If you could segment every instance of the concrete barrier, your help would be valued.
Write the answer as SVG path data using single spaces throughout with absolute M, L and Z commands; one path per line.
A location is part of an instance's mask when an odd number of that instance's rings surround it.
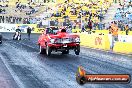
M 37 24 L 16 24 L 17 28 L 19 25 L 19 29 L 20 28 L 22 33 L 27 33 L 27 27 L 31 27 L 32 29 L 32 33 L 36 33 Z
M 102 35 L 92 34 L 82 33 L 80 34 L 81 44 L 83 46 L 95 48 L 107 50 L 110 50 L 110 42 L 108 36 L 109 35 Z
M 16 28 L 17 28 L 16 24 L 8 24 L 0 23 L 0 32 L 15 32 Z
M 15 31 L 18 27 L 19 25 L 19 29 L 20 28 L 22 33 L 27 33 L 27 27 L 31 27 L 32 29 L 32 33 L 36 33 L 36 30 L 37 24 L 10 24 L 0 23 L 0 32 L 15 32 Z
M 114 46 L 113 52 L 114 51 L 115 52 L 127 54 L 132 54 L 132 43 L 126 42 L 116 42 Z
M 109 34 L 109 30 L 95 30 L 95 33 L 100 34 L 100 33 L 105 34 Z

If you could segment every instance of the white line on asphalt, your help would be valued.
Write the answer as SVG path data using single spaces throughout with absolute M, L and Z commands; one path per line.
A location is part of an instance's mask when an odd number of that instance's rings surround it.
M 17 75 L 12 69 L 9 65 L 1 54 L 0 55 L 1 59 L 8 70 L 16 83 L 17 84 L 19 88 L 26 88 L 24 86 Z

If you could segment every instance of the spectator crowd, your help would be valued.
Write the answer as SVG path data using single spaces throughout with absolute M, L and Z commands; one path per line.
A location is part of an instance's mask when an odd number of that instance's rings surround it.
M 106 14 L 108 9 L 111 5 L 111 2 L 107 1 L 109 0 L 104 0 L 103 4 L 101 1 L 97 1 L 93 2 L 92 1 L 89 3 L 78 3 L 70 2 L 69 4 L 68 0 L 66 1 L 64 2 L 66 3 L 61 3 L 57 5 L 57 10 L 58 8 L 57 12 L 52 14 L 52 17 L 61 17 L 66 20 L 64 20 L 65 23 L 67 19 L 68 21 L 68 22 L 72 23 L 68 25 L 73 25 L 73 28 L 76 28 L 77 24 L 82 30 L 86 30 L 89 29 L 88 31 L 92 29 L 99 29 L 101 30 L 105 28 L 105 24 L 103 23 L 102 22 L 103 18 L 104 20 L 104 15 Z M 76 19 L 72 20 L 72 18 L 73 17 Z
M 24 4 L 18 1 L 17 3 L 16 1 L 16 11 L 15 9 L 16 13 L 18 11 L 22 12 L 26 12 L 25 15 L 30 15 L 34 13 L 38 12 L 38 11 L 41 6 L 42 5 L 37 5 L 33 7 L 34 6 L 30 5 L 30 2 L 26 4 Z
M 123 3 L 120 3 L 120 8 L 118 8 L 116 13 L 115 16 L 114 20 L 115 20 L 118 26 L 121 31 L 125 31 L 127 28 L 125 27 L 128 27 L 129 30 L 132 30 L 132 2 L 128 0 L 126 0 L 125 3 L 121 4 Z
M 89 33 L 93 30 L 99 29 L 100 30 L 106 29 L 110 29 L 110 27 L 111 23 L 103 23 L 102 21 L 104 18 L 104 16 L 107 12 L 109 7 L 111 6 L 112 2 L 109 1 L 111 0 L 104 0 L 104 2 L 102 2 L 99 0 L 92 2 L 92 1 L 88 3 L 79 3 L 69 2 L 69 0 L 66 0 L 65 3 L 59 3 L 54 7 L 49 6 L 46 8 L 46 12 L 51 11 L 53 11 L 51 15 L 50 17 L 49 15 L 50 21 L 50 26 L 57 26 L 61 25 L 62 26 L 66 26 L 71 29 L 75 29 L 78 28 L 82 30 L 83 31 L 88 31 Z M 47 20 L 44 18 L 31 17 L 29 16 L 39 11 L 39 8 L 44 5 L 32 3 L 30 2 L 25 4 L 21 2 L 18 0 L 15 4 L 15 9 L 14 9 L 16 13 L 25 13 L 25 17 L 16 16 L 12 16 L 0 15 L 0 23 L 23 24 L 38 24 L 38 27 L 43 27 L 44 23 L 43 21 Z M 120 8 L 118 8 L 117 12 L 114 19 L 116 24 L 121 31 L 123 31 L 127 29 L 127 28 L 131 30 L 132 26 L 132 20 L 130 19 L 131 13 L 132 6 L 131 2 L 126 3 L 128 4 L 120 4 Z M 5 8 L 8 7 L 8 3 L 7 5 L 3 6 L 0 9 L 0 14 L 6 14 L 7 12 Z M 60 23 L 59 18 L 63 19 L 63 21 L 61 21 Z M 124 22 L 124 19 L 128 19 L 126 20 Z M 43 15 L 45 15 L 44 13 Z M 56 9 L 58 10 L 55 10 Z M 61 23 L 63 24 L 60 24 Z
M 42 19 L 39 18 L 27 18 L 29 17 L 25 18 L 12 16 L 0 16 L 0 23 L 4 23 L 17 24 L 35 24 Z

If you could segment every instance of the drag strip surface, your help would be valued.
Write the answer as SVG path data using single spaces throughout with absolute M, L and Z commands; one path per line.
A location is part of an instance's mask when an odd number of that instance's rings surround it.
M 81 52 L 79 56 L 77 56 L 71 51 L 69 55 L 61 55 L 61 53 L 53 53 L 49 58 L 45 55 L 41 55 L 38 53 L 39 49 L 36 43 L 38 38 L 39 34 L 32 34 L 31 36 L 31 40 L 27 40 L 27 36 L 26 34 L 22 34 L 22 38 L 23 37 L 21 41 L 13 41 L 12 38 L 12 34 L 8 34 L 7 33 L 3 34 L 3 36 L 5 38 L 4 42 L 0 48 L 0 54 L 12 70 L 12 72 L 16 75 L 18 79 L 21 83 L 20 87 L 23 88 L 73 88 L 130 88 L 132 87 L 132 83 L 128 84 L 86 84 L 82 86 L 78 85 L 75 78 L 75 74 L 77 70 L 80 65 L 84 67 L 89 74 L 131 74 L 132 76 L 132 57 L 125 56 L 108 53 L 85 48 L 81 48 Z

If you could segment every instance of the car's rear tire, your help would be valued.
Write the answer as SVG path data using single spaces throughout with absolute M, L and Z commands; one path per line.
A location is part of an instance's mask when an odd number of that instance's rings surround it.
M 2 41 L 0 41 L 0 44 L 2 44 Z
M 0 34 L 0 44 L 2 44 L 2 36 Z
M 75 54 L 78 55 L 79 55 L 80 52 L 77 52 L 76 50 Z
M 77 46 L 75 49 L 75 54 L 78 55 L 79 55 L 80 51 L 80 46 Z
M 49 56 L 50 56 L 52 51 L 50 47 L 47 45 L 46 48 L 46 55 Z
M 39 47 L 39 53 L 41 54 L 45 54 L 46 52 L 46 50 L 40 46 Z
M 69 54 L 69 50 L 65 50 L 61 52 L 63 53 L 61 54 Z

